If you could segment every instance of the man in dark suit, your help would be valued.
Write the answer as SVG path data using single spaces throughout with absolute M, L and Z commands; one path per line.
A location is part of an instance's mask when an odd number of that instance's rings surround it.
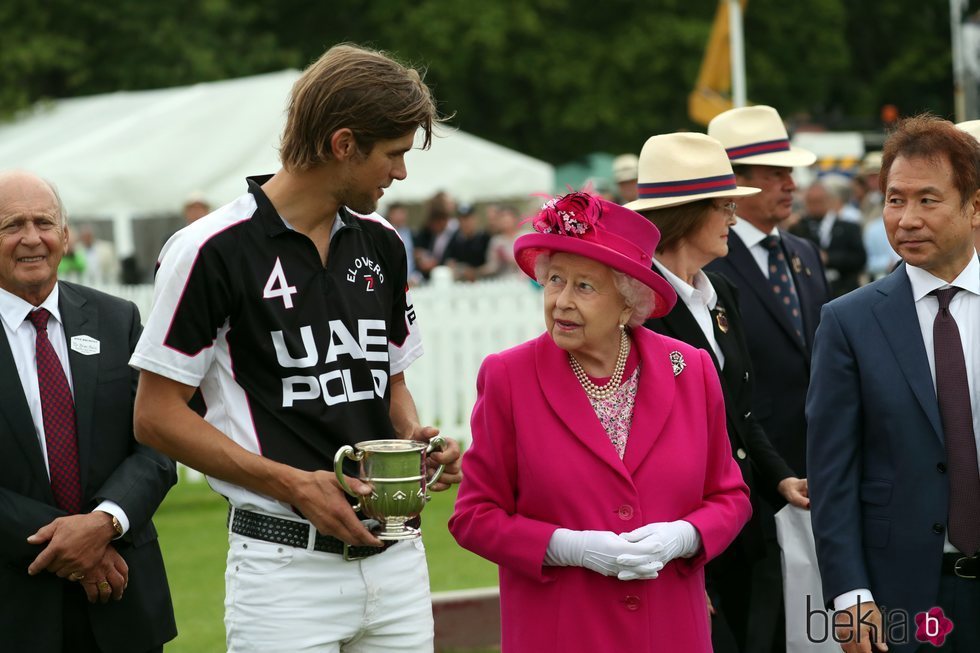
M 814 351 L 812 382 L 807 402 L 813 528 L 825 599 L 837 613 L 837 638 L 848 653 L 881 650 L 870 642 L 886 635 L 889 652 L 925 651 L 945 642 L 944 651 L 980 651 L 980 489 L 976 450 L 980 439 L 980 268 L 973 238 L 980 225 L 980 145 L 947 121 L 926 115 L 902 121 L 885 144 L 882 171 L 885 227 L 890 244 L 906 262 L 888 276 L 828 304 L 823 311 Z M 904 620 L 908 626 L 904 632 L 895 625 Z M 954 628 L 946 637 L 949 620 Z
M 25 172 L 0 173 L 0 358 L 0 584 L 0 630 L 3 650 L 39 653 L 126 653 L 159 651 L 176 633 L 166 574 L 151 517 L 176 479 L 174 462 L 134 441 L 133 408 L 137 375 L 127 362 L 140 333 L 139 315 L 134 304 L 57 279 L 57 268 L 67 244 L 67 227 L 60 199 L 48 183 Z
M 802 220 L 791 228 L 791 233 L 810 240 L 819 248 L 822 261 L 825 266 L 832 297 L 838 297 L 857 288 L 860 284 L 860 277 L 864 270 L 867 257 L 863 241 L 862 227 L 857 223 L 843 219 L 840 210 L 844 205 L 845 200 L 841 193 L 845 192 L 846 188 L 829 186 L 817 181 L 808 187 L 804 196 L 805 213 Z
M 813 244 L 778 228 L 790 214 L 795 186 L 791 175 L 793 167 L 809 165 L 815 161 L 813 153 L 791 146 L 780 116 L 772 107 L 756 106 L 725 111 L 710 122 L 707 134 L 720 141 L 728 153 L 738 185 L 760 188 L 760 194 L 738 199 L 737 222 L 730 230 L 728 255 L 709 264 L 705 269 L 726 276 L 738 289 L 738 301 L 755 380 L 751 411 L 775 448 L 798 477 L 806 477 L 804 404 L 809 375 L 810 349 L 821 305 L 827 300 L 828 292 L 819 252 Z M 766 557 L 755 566 L 750 591 L 752 607 L 746 651 L 762 653 L 785 650 L 780 559 L 771 506 L 760 502 L 761 522 L 766 528 Z

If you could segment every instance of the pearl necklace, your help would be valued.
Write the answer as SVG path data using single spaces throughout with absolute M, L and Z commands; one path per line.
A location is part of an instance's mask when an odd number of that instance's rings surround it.
M 629 339 L 624 328 L 621 333 L 619 352 L 613 372 L 608 382 L 602 387 L 596 385 L 588 376 L 580 364 L 573 355 L 569 354 L 569 362 L 572 370 L 588 396 L 592 399 L 598 401 L 603 401 L 613 396 L 619 389 L 625 369 L 629 348 Z

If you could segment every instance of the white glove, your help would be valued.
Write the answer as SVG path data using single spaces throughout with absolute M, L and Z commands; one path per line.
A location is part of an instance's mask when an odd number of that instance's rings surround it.
M 642 545 L 629 542 L 620 536 L 610 531 L 576 531 L 565 529 L 557 529 L 553 534 L 547 549 L 544 564 L 550 566 L 581 566 L 606 576 L 616 576 L 623 580 L 629 580 L 639 578 L 655 578 L 663 565 L 656 563 L 638 573 L 634 562 L 628 569 L 617 561 L 624 556 L 631 561 L 643 554 L 644 549 Z M 623 573 L 629 577 L 624 579 Z
M 619 576 L 623 581 L 635 578 L 649 578 L 650 567 L 658 565 L 657 571 L 674 559 L 680 557 L 693 557 L 701 547 L 700 533 L 687 521 L 680 521 L 651 523 L 621 535 L 624 540 L 637 544 L 640 548 L 639 552 L 629 552 L 619 556 L 617 560 L 623 571 Z

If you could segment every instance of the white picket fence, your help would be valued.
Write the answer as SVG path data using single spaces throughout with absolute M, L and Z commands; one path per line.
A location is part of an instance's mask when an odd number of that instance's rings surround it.
M 425 354 L 406 371 L 406 379 L 415 400 L 422 423 L 436 425 L 445 434 L 466 443 L 470 440 L 469 417 L 476 398 L 476 375 L 485 356 L 528 340 L 543 331 L 542 293 L 528 280 L 507 280 L 472 283 L 454 283 L 448 269 L 436 269 L 431 284 L 413 290 L 412 295 L 423 338 Z M 103 291 L 133 301 L 145 318 L 152 305 L 152 285 L 122 286 L 100 286 Z

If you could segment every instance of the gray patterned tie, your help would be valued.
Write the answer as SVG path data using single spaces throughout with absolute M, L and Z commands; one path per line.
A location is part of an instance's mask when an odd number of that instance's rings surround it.
M 778 237 L 771 235 L 763 239 L 761 243 L 769 252 L 768 262 L 769 284 L 778 301 L 784 308 L 800 341 L 804 343 L 801 309 L 797 293 L 792 283 L 789 268 Z

